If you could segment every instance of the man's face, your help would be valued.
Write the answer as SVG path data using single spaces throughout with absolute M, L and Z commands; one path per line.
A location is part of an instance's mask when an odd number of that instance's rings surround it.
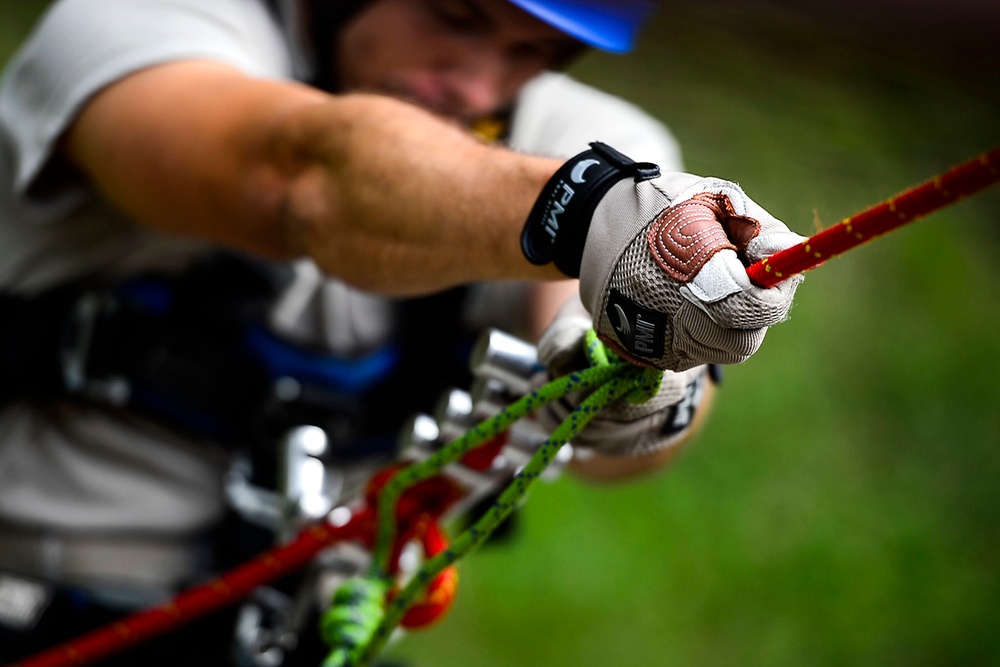
M 335 57 L 340 81 L 344 90 L 382 93 L 408 100 L 435 112 L 467 124 L 509 105 L 526 82 L 542 71 L 559 65 L 579 48 L 578 42 L 504 0 L 375 0 L 344 27 Z

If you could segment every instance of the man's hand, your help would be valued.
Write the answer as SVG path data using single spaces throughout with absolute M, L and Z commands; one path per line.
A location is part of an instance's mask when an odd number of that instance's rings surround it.
M 709 378 L 706 367 L 701 366 L 681 372 L 665 371 L 657 394 L 644 403 L 634 403 L 621 400 L 609 406 L 593 419 L 573 441 L 574 446 L 589 449 L 604 457 L 638 457 L 654 454 L 679 445 L 689 436 L 703 402 L 707 395 Z M 566 302 L 553 322 L 538 341 L 539 360 L 551 376 L 561 376 L 585 366 L 584 335 L 591 326 L 591 318 L 577 296 Z M 547 428 L 554 429 L 583 400 L 584 395 L 572 394 L 550 405 L 539 413 L 539 419 Z
M 592 315 L 595 331 L 613 350 L 633 362 L 679 372 L 708 363 L 738 363 L 747 360 L 760 346 L 768 326 L 786 319 L 800 277 L 794 277 L 770 289 L 757 288 L 747 278 L 745 266 L 804 240 L 746 196 L 736 183 L 679 173 L 661 175 L 655 165 L 634 162 L 603 144 L 594 144 L 592 149 L 567 162 L 547 184 L 529 218 L 522 237 L 522 247 L 530 261 L 541 264 L 551 261 L 568 275 L 580 275 L 582 301 Z

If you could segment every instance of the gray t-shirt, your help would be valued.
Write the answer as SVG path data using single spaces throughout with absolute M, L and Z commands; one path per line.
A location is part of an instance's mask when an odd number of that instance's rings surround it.
M 168 236 L 138 226 L 105 205 L 84 183 L 50 165 L 56 143 L 84 102 L 105 86 L 133 72 L 155 64 L 186 59 L 207 59 L 226 62 L 255 77 L 290 78 L 295 75 L 296 53 L 261 1 L 251 0 L 63 0 L 53 5 L 6 71 L 0 93 L 0 288 L 29 294 L 80 277 L 112 280 L 148 269 L 179 269 L 207 248 L 202 242 Z M 132 416 L 115 415 L 81 405 L 59 405 L 45 410 L 16 404 L 0 411 L 0 521 L 16 526 L 59 532 L 135 533 L 186 536 L 214 522 L 223 511 L 219 480 L 225 461 L 220 451 L 203 443 L 195 443 Z
M 86 185 L 50 162 L 58 140 L 84 103 L 104 87 L 139 69 L 176 60 L 205 59 L 225 62 L 256 78 L 302 79 L 309 73 L 304 49 L 291 25 L 280 26 L 262 0 L 61 0 L 55 3 L 10 65 L 0 86 L 0 288 L 29 294 L 80 277 L 114 280 L 150 269 L 179 269 L 209 248 L 204 242 L 165 235 L 136 225 L 107 206 Z M 0 536 L 16 527 L 53 535 L 84 534 L 147 535 L 180 539 L 213 523 L 223 512 L 221 481 L 226 456 L 208 443 L 194 442 L 139 418 L 68 403 L 42 409 L 18 404 L 0 410 Z M 523 90 L 514 119 L 510 143 L 518 150 L 566 158 L 586 148 L 588 140 L 604 140 L 638 159 L 658 162 L 666 169 L 679 169 L 677 145 L 662 125 L 626 103 L 557 74 L 544 74 Z M 372 346 L 391 328 L 391 307 L 383 298 L 359 292 L 318 274 L 312 264 L 302 261 L 292 290 L 276 305 L 274 323 L 292 337 L 325 343 L 333 351 L 347 353 Z M 490 290 L 510 291 L 507 285 L 482 287 L 475 293 L 479 304 L 511 302 L 483 296 Z M 46 565 L 44 574 L 59 578 L 59 563 Z M 294 16 L 297 0 L 285 0 L 281 9 Z

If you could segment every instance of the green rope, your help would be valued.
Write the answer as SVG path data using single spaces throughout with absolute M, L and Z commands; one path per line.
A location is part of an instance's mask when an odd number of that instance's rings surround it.
M 394 476 L 381 492 L 378 504 L 378 524 L 372 569 L 366 577 L 354 579 L 368 583 L 349 583 L 339 591 L 321 623 L 321 633 L 325 641 L 334 648 L 322 667 L 361 667 L 379 652 L 408 609 L 434 577 L 479 546 L 522 502 L 531 486 L 555 457 L 562 446 L 571 440 L 606 407 L 615 401 L 644 402 L 657 393 L 663 372 L 628 364 L 607 350 L 591 329 L 586 336 L 586 355 L 591 367 L 556 379 L 525 396 L 443 448 L 421 463 L 405 468 Z M 386 608 L 385 598 L 392 585 L 389 562 L 395 537 L 395 511 L 397 502 L 405 490 L 414 484 L 439 474 L 444 467 L 507 430 L 512 424 L 542 407 L 571 393 L 590 390 L 590 394 L 554 431 L 488 510 L 470 527 L 455 538 L 447 549 L 427 561 Z

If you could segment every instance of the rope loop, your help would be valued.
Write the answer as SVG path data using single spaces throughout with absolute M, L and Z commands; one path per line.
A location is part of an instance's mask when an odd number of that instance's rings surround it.
M 378 496 L 376 512 L 378 517 L 372 567 L 369 576 L 355 580 L 361 582 L 341 589 L 323 620 L 322 636 L 334 649 L 323 667 L 363 667 L 374 657 L 414 603 L 421 597 L 429 582 L 478 546 L 522 503 L 529 489 L 565 444 L 571 441 L 593 418 L 615 401 L 643 402 L 655 396 L 661 384 L 662 372 L 655 369 L 634 366 L 607 349 L 592 330 L 588 330 L 584 342 L 588 368 L 557 378 L 522 397 L 493 417 L 484 421 L 422 462 L 400 469 L 384 486 Z M 549 403 L 578 391 L 585 397 L 539 448 L 528 463 L 516 474 L 491 507 L 471 526 L 457 536 L 447 548 L 425 561 L 403 590 L 386 602 L 391 585 L 385 573 L 393 571 L 390 562 L 397 536 L 396 506 L 404 491 L 418 483 L 440 474 L 444 467 L 505 432 L 516 421 L 522 419 Z
M 644 367 L 634 366 L 623 361 L 617 354 L 605 347 L 593 329 L 589 329 L 585 335 L 585 350 L 587 359 L 591 367 L 614 366 L 620 368 L 622 373 L 628 376 L 633 385 L 633 389 L 624 395 L 624 400 L 634 404 L 644 403 L 652 399 L 658 392 L 662 383 L 663 371 L 650 367 Z

